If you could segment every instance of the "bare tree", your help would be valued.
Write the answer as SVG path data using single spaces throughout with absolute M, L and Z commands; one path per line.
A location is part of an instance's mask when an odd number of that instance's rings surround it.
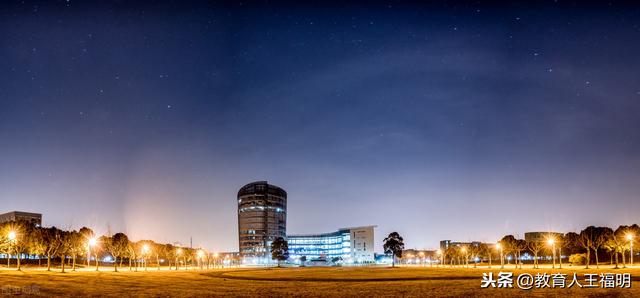
M 537 241 L 533 240 L 535 241 L 530 241 L 527 243 L 529 250 L 533 253 L 534 257 L 534 262 L 533 267 L 535 268 L 539 268 L 539 262 L 538 260 L 540 251 L 544 249 L 546 244 L 542 241 Z

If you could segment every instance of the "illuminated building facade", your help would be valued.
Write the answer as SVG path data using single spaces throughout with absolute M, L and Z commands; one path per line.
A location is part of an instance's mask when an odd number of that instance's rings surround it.
M 264 181 L 258 181 L 243 186 L 239 191 L 237 196 L 238 204 L 239 251 L 240 255 L 244 258 L 250 257 L 261 258 L 268 258 L 271 242 L 278 237 L 286 238 L 286 218 L 287 196 L 286 191 L 277 186 L 271 185 Z
M 351 263 L 374 262 L 375 258 L 374 253 L 374 228 L 377 226 L 366 226 L 362 227 L 343 228 L 335 232 L 319 234 L 295 235 L 288 235 L 289 258 L 298 259 L 304 255 L 308 260 L 323 259 L 330 261 L 336 258 L 340 258 L 344 262 Z

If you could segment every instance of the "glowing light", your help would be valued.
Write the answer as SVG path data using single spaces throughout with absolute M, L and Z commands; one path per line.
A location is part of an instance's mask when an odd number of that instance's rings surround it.
M 97 244 L 97 240 L 94 236 L 92 239 L 91 237 L 88 241 L 88 245 L 91 247 L 96 245 Z
M 438 256 L 439 255 L 443 254 L 442 253 L 442 252 L 439 248 L 437 251 Z
M 633 240 L 633 235 L 631 234 L 627 234 L 626 237 L 628 241 L 629 239 L 629 241 Z
M 501 249 L 502 248 L 500 243 L 497 243 L 496 246 L 497 249 Z
M 142 248 L 143 253 L 147 253 L 149 250 L 150 249 L 148 245 L 146 244 L 144 244 Z
M 219 255 L 216 251 L 216 254 L 215 252 L 213 256 L 216 258 L 218 258 Z
M 198 250 L 197 254 L 199 258 L 203 258 L 204 254 L 204 251 L 202 250 Z
M 178 247 L 177 252 L 178 255 L 182 254 L 182 250 L 183 249 L 179 248 Z
M 17 236 L 15 231 L 10 231 L 8 234 L 8 239 L 11 241 L 15 240 Z
M 552 238 L 550 238 L 547 240 L 548 244 L 553 246 L 555 244 L 555 240 Z
M 461 250 L 463 253 L 466 253 L 466 247 L 462 247 Z

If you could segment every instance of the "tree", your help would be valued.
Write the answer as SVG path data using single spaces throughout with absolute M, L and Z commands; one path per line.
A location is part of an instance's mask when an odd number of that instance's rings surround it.
M 629 243 L 626 237 L 629 232 L 630 228 L 624 225 L 620 225 L 614 232 L 609 239 L 605 242 L 604 246 L 611 252 L 615 255 L 615 268 L 618 269 L 619 267 L 619 261 L 618 257 L 621 253 L 623 265 L 626 269 L 625 251 L 626 252 Z
M 176 251 L 175 247 L 171 244 L 165 244 L 164 247 L 166 259 L 168 263 L 169 267 L 169 270 L 171 270 L 172 264 L 172 259 L 173 261 L 176 257 Z
M 504 255 L 508 255 L 512 253 L 513 252 L 516 245 L 516 238 L 512 235 L 507 235 L 502 238 L 499 242 L 502 248 L 503 254 Z M 509 262 L 509 260 L 507 257 L 507 261 Z
M 401 258 L 404 247 L 403 239 L 398 232 L 391 232 L 383 241 L 383 249 L 386 254 L 392 254 L 392 267 L 395 267 L 396 258 Z
M 129 260 L 129 271 L 131 271 L 133 266 L 135 266 L 135 271 L 137 271 L 137 261 L 138 253 L 137 248 L 138 246 L 136 242 L 132 242 L 130 241 L 127 246 L 127 256 Z M 132 261 L 136 263 L 132 264 Z
M 489 268 L 491 268 L 492 264 L 492 259 L 493 251 L 492 247 L 491 247 L 485 243 L 481 243 L 478 247 L 478 253 L 482 259 L 483 256 L 486 256 L 489 262 Z
M 41 266 L 41 257 L 45 252 L 45 245 L 44 240 L 42 234 L 43 232 L 41 228 L 34 227 L 29 236 L 29 246 L 28 251 L 30 255 L 35 255 L 38 259 L 38 266 Z
M 539 257 L 539 252 L 545 248 L 545 243 L 542 241 L 537 241 L 533 240 L 535 241 L 530 241 L 527 243 L 529 250 L 533 253 L 534 257 L 534 262 L 533 267 L 535 268 L 539 268 L 539 263 L 538 261 Z
M 580 232 L 579 242 L 587 251 L 587 262 L 586 268 L 589 269 L 590 257 L 590 250 L 593 250 L 594 252 L 596 264 L 596 268 L 599 268 L 599 264 L 598 251 L 613 235 L 613 231 L 611 228 L 603 227 L 599 227 L 589 226 Z
M 129 243 L 128 237 L 123 233 L 117 233 L 110 237 L 103 237 L 102 244 L 103 242 L 105 246 L 105 250 L 114 258 L 114 272 L 118 272 L 118 258 L 122 259 L 122 257 L 126 254 Z
M 142 259 L 145 272 L 148 268 L 148 259 L 151 255 L 153 246 L 153 242 L 149 240 L 141 240 L 136 243 L 136 244 L 139 255 Z
M 21 255 L 28 252 L 31 236 L 34 232 L 35 226 L 25 221 L 17 221 L 12 224 L 11 228 L 14 232 L 15 238 L 9 243 L 11 246 L 13 251 L 16 255 L 17 261 L 17 270 L 20 271 L 21 269 Z
M 449 265 L 451 268 L 454 264 L 454 261 L 457 257 L 458 251 L 456 246 L 448 246 L 443 253 L 444 255 L 444 261 L 446 264 L 446 258 L 449 257 Z M 393 256 L 394 258 L 396 257 L 394 256 Z
M 473 244 L 468 247 L 468 252 L 469 254 L 473 260 L 474 266 L 472 267 L 477 268 L 477 264 L 478 262 L 476 261 L 479 257 L 482 251 L 482 246 Z
M 94 238 L 95 236 L 94 232 L 90 228 L 84 227 L 82 227 L 79 231 L 79 232 L 83 239 L 82 239 L 85 245 L 86 251 L 87 252 L 86 263 L 87 269 L 90 265 L 91 249 L 88 245 L 89 240 Z
M 614 234 L 612 229 L 607 227 L 598 227 L 597 230 L 597 236 L 592 246 L 596 259 L 596 268 L 599 268 L 598 259 L 598 250 L 603 247 L 605 243 L 611 239 L 614 235 Z
M 513 243 L 513 249 L 514 253 L 516 256 L 516 267 L 517 267 L 519 263 L 520 269 L 522 269 L 522 264 L 521 255 L 522 251 L 526 250 L 527 248 L 527 243 L 525 240 L 521 239 L 516 239 Z
M 273 260 L 277 260 L 278 266 L 279 268 L 281 265 L 281 261 L 287 260 L 288 256 L 288 244 L 286 240 L 282 237 L 277 237 L 271 244 L 271 252 L 272 258 Z
M 67 239 L 69 246 L 69 254 L 72 259 L 72 271 L 76 271 L 76 262 L 77 256 L 81 255 L 85 252 L 86 248 L 86 242 L 80 232 L 74 230 L 70 232 Z
M 61 272 L 65 274 L 65 261 L 68 255 L 71 250 L 71 245 L 70 240 L 71 236 L 71 232 L 60 230 L 59 231 L 59 238 L 60 244 L 56 252 L 59 257 L 60 257 L 61 261 Z
M 47 257 L 47 271 L 51 271 L 51 258 L 56 256 L 62 244 L 62 231 L 55 227 L 46 228 L 42 229 L 42 234 L 44 242 L 44 250 Z
M 160 270 L 160 259 L 161 255 L 163 258 L 165 254 L 165 246 L 162 244 L 151 242 L 152 251 L 155 256 L 156 260 L 156 264 L 157 270 Z
M 13 252 L 15 241 L 15 237 L 17 237 L 16 232 L 14 226 L 15 222 L 7 222 L 0 225 L 0 247 L 3 253 L 7 254 L 7 267 L 11 266 L 10 265 L 11 253 Z
M 580 253 L 581 252 L 580 235 L 574 232 L 569 232 L 564 235 L 564 241 L 563 245 L 567 254 L 571 255 L 572 254 Z

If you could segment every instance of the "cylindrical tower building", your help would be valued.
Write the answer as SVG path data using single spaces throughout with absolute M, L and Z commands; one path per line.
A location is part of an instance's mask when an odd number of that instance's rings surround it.
M 272 241 L 278 237 L 286 237 L 286 218 L 287 192 L 278 186 L 270 185 L 265 181 L 257 181 L 243 186 L 239 191 L 237 196 L 238 204 L 239 253 L 243 257 L 267 257 L 270 253 L 270 246 Z

